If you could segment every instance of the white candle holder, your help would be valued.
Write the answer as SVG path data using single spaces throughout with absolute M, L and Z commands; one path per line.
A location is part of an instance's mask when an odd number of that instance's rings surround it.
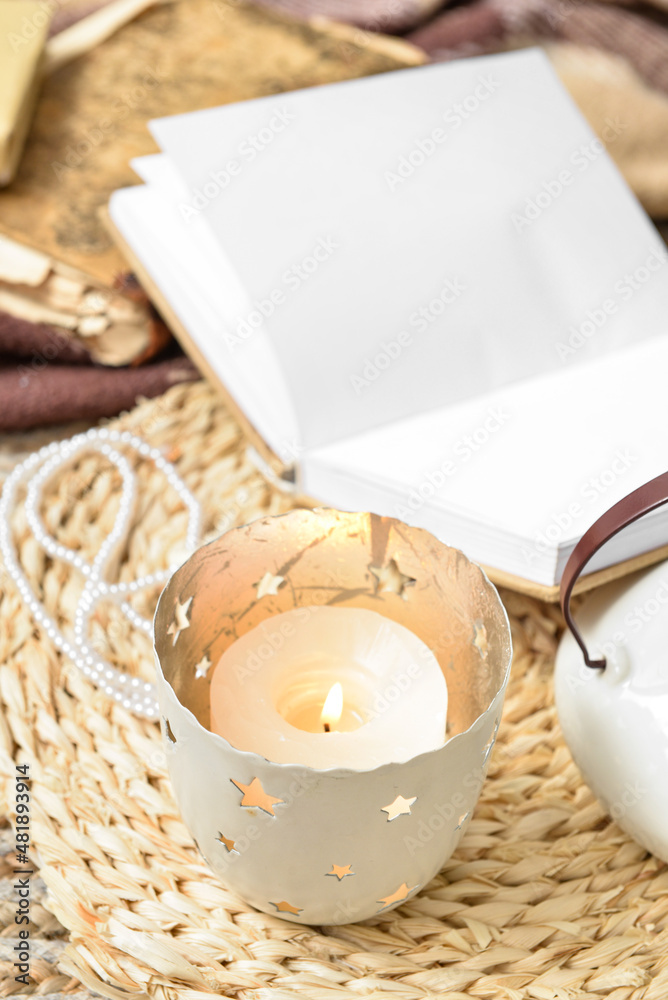
M 155 647 L 162 730 L 173 788 L 184 819 L 204 859 L 223 881 L 259 910 L 308 924 L 338 924 L 366 919 L 402 903 L 430 881 L 457 847 L 478 799 L 497 731 L 512 653 L 508 620 L 496 590 L 479 567 L 423 530 L 367 513 L 295 510 L 287 514 L 263 519 L 233 530 L 195 552 L 174 575 L 161 595 L 155 618 Z M 444 672 L 448 690 L 447 739 L 443 746 L 402 763 L 390 763 L 365 771 L 274 763 L 252 752 L 238 750 L 209 729 L 209 688 L 214 665 L 234 641 L 268 618 L 295 608 L 320 605 L 369 608 L 407 627 L 432 649 Z

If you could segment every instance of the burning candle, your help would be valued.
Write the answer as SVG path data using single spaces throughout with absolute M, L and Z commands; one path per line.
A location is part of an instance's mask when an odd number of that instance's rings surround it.
M 444 745 L 448 687 L 435 655 L 411 630 L 367 608 L 300 607 L 268 619 L 228 647 L 216 666 L 210 687 L 211 729 L 240 750 L 253 751 L 276 763 L 303 764 L 320 770 L 339 766 L 361 771 L 391 762 L 400 763 Z
M 336 725 L 340 720 L 343 710 L 343 692 L 341 682 L 336 682 L 331 688 L 325 701 L 321 714 L 321 719 L 323 726 L 324 732 L 330 732 L 332 727 Z

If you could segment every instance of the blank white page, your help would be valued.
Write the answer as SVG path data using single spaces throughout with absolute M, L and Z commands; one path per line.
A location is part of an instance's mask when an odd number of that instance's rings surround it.
M 132 167 L 148 183 L 114 192 L 109 203 L 110 217 L 163 294 L 226 388 L 276 454 L 285 456 L 287 462 L 294 455 L 297 430 L 291 402 L 272 348 L 262 334 L 239 345 L 230 343 L 227 337 L 235 304 L 240 294 L 238 280 L 223 252 L 201 220 L 188 227 L 172 208 L 181 194 L 181 182 L 169 160 L 162 154 L 133 159 Z
M 540 52 L 530 51 L 429 66 L 250 101 L 153 122 L 153 132 L 180 172 L 189 190 L 174 210 L 196 222 L 206 219 L 238 276 L 245 295 L 230 326 L 245 332 L 252 317 L 275 347 L 306 447 L 318 446 L 420 412 L 438 408 L 663 332 L 668 309 L 665 251 L 647 219 Z M 607 303 L 613 303 L 601 324 L 564 363 L 558 348 Z M 640 291 L 627 292 L 626 276 L 644 268 L 648 259 L 658 265 Z M 607 137 L 614 142 L 617 123 L 612 122 Z
M 554 583 L 553 576 L 543 577 L 536 571 L 544 553 L 570 547 L 603 512 L 632 490 L 665 471 L 668 452 L 668 395 L 664 389 L 668 367 L 668 338 L 657 338 L 602 360 L 494 391 L 485 397 L 426 414 L 313 451 L 304 461 L 304 489 L 321 501 L 348 509 L 365 509 L 365 483 L 379 487 L 385 498 L 375 504 L 375 512 L 396 516 L 428 528 L 480 561 L 547 583 Z M 616 562 L 610 545 L 596 564 Z M 665 543 L 665 535 L 648 541 L 647 548 Z M 461 535 L 463 521 L 470 526 Z

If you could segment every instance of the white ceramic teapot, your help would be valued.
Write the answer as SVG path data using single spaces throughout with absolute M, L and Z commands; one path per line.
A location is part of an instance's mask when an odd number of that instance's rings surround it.
M 634 491 L 604 514 L 583 536 L 567 563 L 561 583 L 561 605 L 570 630 L 565 633 L 558 650 L 555 674 L 555 698 L 563 734 L 583 777 L 618 825 L 654 855 L 668 862 L 668 561 L 597 590 L 581 606 L 576 627 L 569 607 L 574 583 L 595 552 L 612 536 L 643 515 L 668 501 L 668 472 Z

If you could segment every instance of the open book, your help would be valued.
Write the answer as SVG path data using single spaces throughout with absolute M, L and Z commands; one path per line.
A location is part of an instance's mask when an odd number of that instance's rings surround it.
M 187 347 L 225 391 L 271 453 L 293 469 L 301 492 L 331 506 L 390 514 L 426 528 L 492 570 L 492 577 L 546 595 L 557 585 L 567 557 L 584 530 L 614 501 L 665 469 L 668 458 L 668 252 L 605 151 L 565 92 L 541 52 L 527 51 L 389 73 L 157 120 L 150 127 L 163 152 L 132 163 L 145 184 L 113 193 L 110 218 L 117 237 Z M 630 527 L 600 552 L 590 570 L 618 564 L 668 543 L 668 511 L 662 510 Z M 625 123 L 610 119 L 604 139 L 611 146 Z

